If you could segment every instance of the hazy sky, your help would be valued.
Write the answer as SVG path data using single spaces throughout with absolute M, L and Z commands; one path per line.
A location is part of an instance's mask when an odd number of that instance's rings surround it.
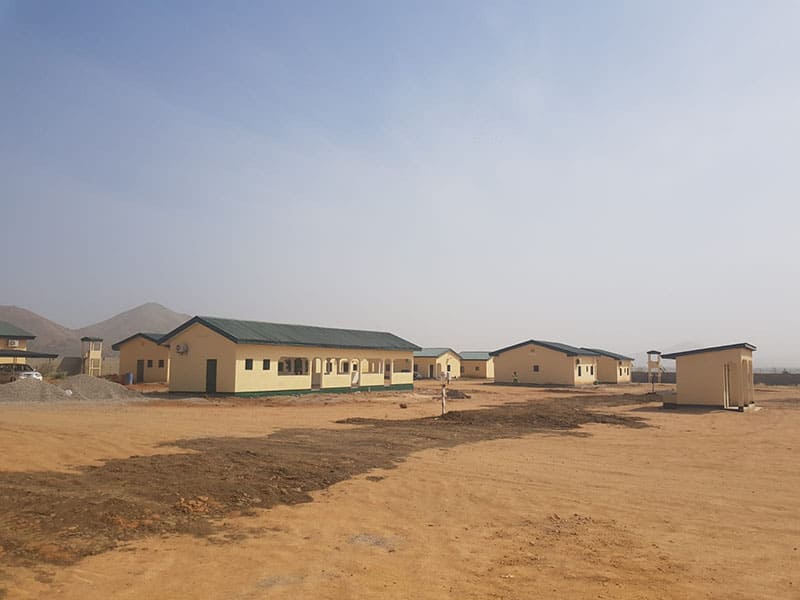
M 0 223 L 12 260 L 0 261 L 0 304 L 19 304 L 69 326 L 85 325 L 149 300 L 189 313 L 392 331 L 421 345 L 489 350 L 532 337 L 626 351 L 746 341 L 758 344 L 757 365 L 800 365 L 800 268 L 797 257 L 800 217 L 800 5 L 797 1 L 541 2 L 214 2 L 212 9 L 193 2 L 0 0 Z

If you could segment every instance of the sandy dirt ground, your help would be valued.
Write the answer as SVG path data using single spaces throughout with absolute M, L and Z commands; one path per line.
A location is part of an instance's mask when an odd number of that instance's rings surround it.
M 450 402 L 451 415 L 437 419 L 436 387 L 422 382 L 415 392 L 316 396 L 262 400 L 156 400 L 135 403 L 9 404 L 0 406 L 0 598 L 332 598 L 800 598 L 800 389 L 757 388 L 758 411 L 667 411 L 648 401 L 646 386 L 596 387 L 583 391 L 499 386 L 459 380 L 453 386 L 472 397 Z

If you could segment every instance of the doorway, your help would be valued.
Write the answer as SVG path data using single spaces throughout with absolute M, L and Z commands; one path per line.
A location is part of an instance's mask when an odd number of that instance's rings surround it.
M 733 403 L 731 384 L 731 367 L 730 363 L 726 363 L 723 367 L 723 405 L 725 409 L 738 408 L 738 406 L 734 406 Z
M 321 389 L 322 385 L 322 358 L 314 358 L 312 362 L 312 380 L 311 385 L 312 389 Z
M 136 378 L 135 383 L 144 383 L 144 376 L 145 360 L 137 360 L 136 367 Z
M 385 360 L 384 369 L 384 385 L 387 386 L 391 385 L 392 373 L 392 364 L 391 360 Z
M 206 370 L 206 394 L 215 394 L 217 391 L 217 359 L 207 359 Z
M 359 387 L 360 376 L 359 369 L 359 363 L 357 360 L 353 360 L 351 368 L 351 387 L 355 388 Z
M 428 375 L 430 379 L 433 379 L 434 377 L 434 365 L 429 365 L 429 373 Z

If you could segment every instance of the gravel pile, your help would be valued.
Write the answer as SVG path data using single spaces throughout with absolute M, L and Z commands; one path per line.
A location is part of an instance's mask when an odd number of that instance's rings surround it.
M 69 400 L 74 400 L 75 398 L 68 395 L 63 389 L 45 382 L 32 379 L 22 379 L 6 384 L 0 385 L 0 402 L 53 402 Z
M 73 399 L 98 400 L 126 400 L 141 399 L 142 395 L 119 384 L 105 379 L 83 374 L 79 374 L 65 378 L 57 382 L 57 386 L 63 390 L 70 390 L 73 394 Z

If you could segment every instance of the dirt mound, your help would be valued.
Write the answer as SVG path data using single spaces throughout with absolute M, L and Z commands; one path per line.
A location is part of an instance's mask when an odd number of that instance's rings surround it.
M 68 400 L 71 399 L 63 389 L 45 382 L 32 379 L 22 379 L 6 384 L 0 385 L 0 402 L 48 402 Z
M 108 380 L 83 374 L 79 374 L 65 378 L 57 383 L 59 389 L 72 391 L 73 395 L 76 399 L 95 400 L 130 400 L 141 399 L 142 395 L 119 384 Z

